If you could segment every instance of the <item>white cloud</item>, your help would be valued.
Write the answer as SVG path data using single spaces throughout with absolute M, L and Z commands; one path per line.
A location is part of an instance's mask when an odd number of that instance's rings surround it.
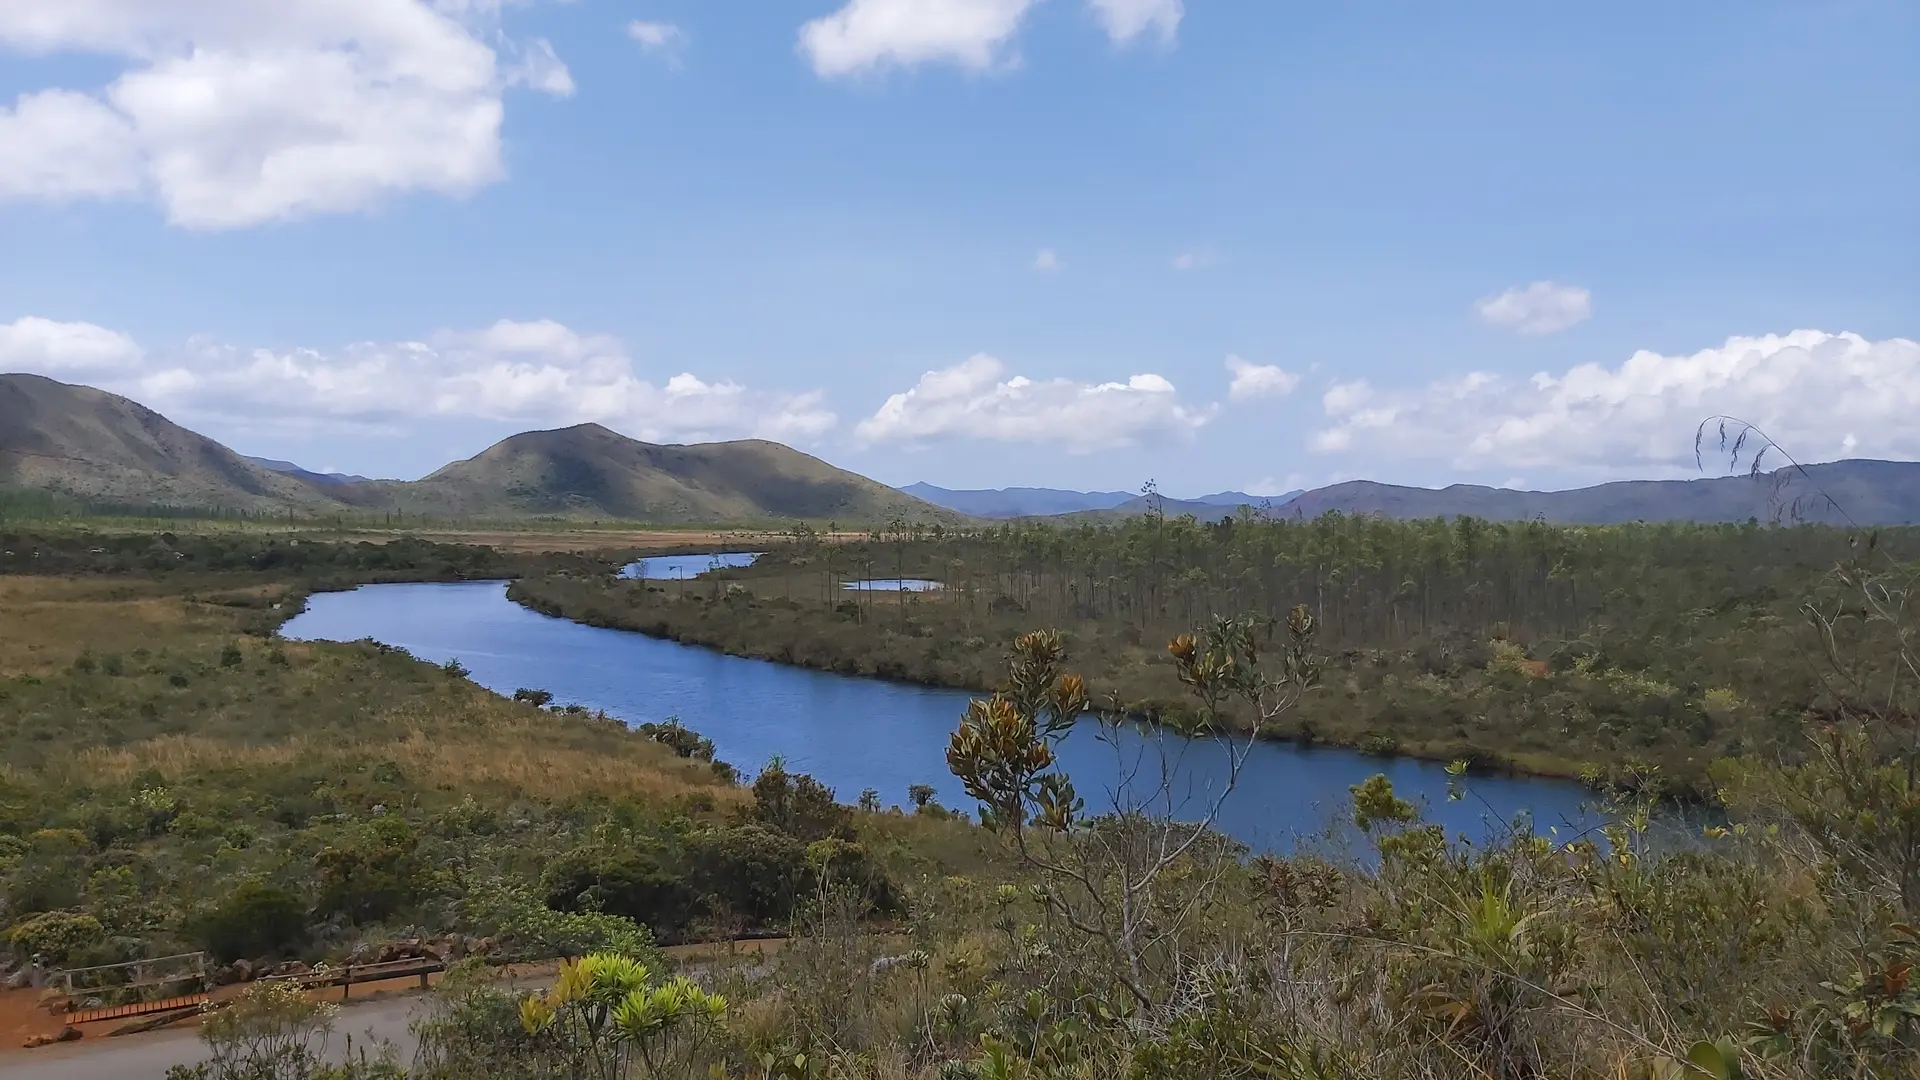
M 1058 272 L 1064 269 L 1064 263 L 1053 249 L 1041 249 L 1037 253 L 1033 262 L 1033 270 L 1040 272 L 1049 273 Z
M 1282 480 L 1269 476 L 1244 486 L 1241 490 L 1248 494 L 1258 497 L 1271 499 L 1282 495 L 1301 490 L 1307 485 L 1305 481 L 1299 473 L 1290 473 Z
M 677 25 L 671 23 L 634 20 L 627 25 L 627 35 L 647 53 L 662 55 L 674 60 L 687 41 L 685 34 Z
M 141 349 L 127 336 L 89 324 L 26 318 L 0 326 L 0 367 L 55 373 L 85 370 L 108 372 L 99 383 L 179 420 L 216 420 L 236 428 L 385 432 L 417 426 L 421 421 L 479 419 L 549 427 L 594 421 L 647 441 L 697 441 L 750 435 L 792 442 L 817 438 L 838 423 L 819 392 L 771 393 L 683 372 L 658 383 L 640 374 L 618 339 L 582 333 L 554 321 L 500 321 L 478 331 L 438 333 L 426 341 L 364 342 L 336 350 L 239 348 L 202 338 L 143 365 Z
M 152 195 L 176 225 L 217 230 L 319 213 L 362 211 L 393 195 L 411 192 L 463 195 L 501 177 L 500 130 L 505 89 L 520 85 L 561 97 L 573 91 L 572 77 L 546 41 L 512 42 L 498 28 L 501 0 L 201 0 L 185 4 L 146 0 L 9 0 L 0 6 L 0 49 L 30 54 L 83 54 L 110 58 L 123 66 L 99 95 L 52 88 L 23 95 L 0 116 L 0 198 L 70 199 Z
M 1175 271 L 1186 272 L 1206 268 L 1212 265 L 1215 260 L 1213 255 L 1208 252 L 1196 250 L 1180 253 L 1171 260 L 1170 265 Z
M 809 21 L 801 28 L 799 46 L 820 77 L 838 77 L 891 67 L 910 67 L 929 62 L 946 62 L 977 72 L 997 66 L 1007 59 L 1006 49 L 1035 0 L 849 0 L 837 12 Z
M 1225 365 L 1232 376 L 1229 389 L 1230 400 L 1239 401 L 1271 396 L 1286 396 L 1298 385 L 1299 376 L 1277 366 L 1253 364 L 1236 355 L 1227 355 Z
M 1163 43 L 1172 43 L 1184 13 L 1182 0 L 1088 0 L 1088 5 L 1113 41 L 1122 44 L 1129 42 L 1152 29 Z
M 1548 281 L 1540 281 L 1521 287 L 1510 288 L 1498 295 L 1477 301 L 1476 310 L 1482 321 L 1492 326 L 1509 329 L 1528 335 L 1550 334 L 1569 328 L 1588 319 L 1591 314 L 1591 294 L 1586 288 L 1563 285 Z
M 969 71 L 984 71 L 1018 63 L 1012 46 L 1028 13 L 1040 0 L 846 0 L 838 10 L 805 23 L 799 32 L 799 49 L 822 78 L 842 77 L 889 68 L 907 68 L 929 63 L 948 63 Z M 1184 13 L 1182 0 L 1087 0 L 1087 6 L 1112 41 L 1123 45 L 1151 32 L 1164 44 L 1172 44 Z
M 893 395 L 856 429 L 865 442 L 913 445 L 958 438 L 970 438 L 1055 445 L 1070 453 L 1087 453 L 1134 445 L 1156 439 L 1189 437 L 1214 416 L 1215 408 L 1183 405 L 1172 383 L 1156 373 L 1136 374 L 1124 382 L 1089 384 L 1064 379 L 1034 380 L 1018 375 L 1006 377 L 1006 365 L 992 356 L 977 354 L 955 366 L 923 374 L 913 388 Z
M 1322 399 L 1329 424 L 1312 438 L 1312 448 L 1325 453 L 1366 451 L 1381 460 L 1421 459 L 1446 463 L 1455 469 L 1574 473 L 1594 478 L 1695 474 L 1695 426 L 1712 414 L 1731 414 L 1758 425 L 1803 462 L 1850 456 L 1920 458 L 1920 428 L 1911 421 L 1920 411 L 1920 342 L 1899 338 L 1870 341 L 1856 334 L 1801 330 L 1789 334 L 1730 338 L 1723 346 L 1678 357 L 1640 350 L 1614 368 L 1591 363 L 1521 381 L 1479 371 L 1406 392 L 1386 393 L 1359 381 L 1333 385 Z
M 121 196 L 139 191 L 144 182 L 142 161 L 133 144 L 131 128 L 124 118 L 88 95 L 59 90 L 24 95 L 11 107 L 0 105 L 0 177 L 0 199 L 43 199 L 57 202 L 77 198 Z
M 143 356 L 141 348 L 127 335 L 85 322 L 58 322 L 28 315 L 9 323 L 0 323 L 0 371 L 20 371 L 57 375 L 79 372 L 110 371 L 138 366 Z

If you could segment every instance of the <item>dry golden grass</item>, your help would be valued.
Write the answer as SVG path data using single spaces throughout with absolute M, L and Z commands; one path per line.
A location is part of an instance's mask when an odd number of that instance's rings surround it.
M 0 677 L 23 674 L 43 675 L 71 664 L 83 651 L 128 651 L 193 636 L 231 633 L 235 616 L 230 610 L 185 603 L 176 590 L 160 583 L 133 579 L 78 579 L 47 577 L 0 577 Z
M 386 694 L 370 692 L 382 669 L 353 659 L 355 646 L 288 642 L 279 646 L 290 663 L 256 668 L 243 678 L 279 685 L 290 703 L 338 702 L 332 712 L 301 711 L 307 722 L 331 724 L 331 734 L 307 734 L 256 715 L 252 695 L 209 704 L 189 719 L 189 730 L 47 758 L 43 767 L 62 781 L 84 785 L 128 780 L 151 768 L 172 781 L 211 770 L 395 762 L 418 784 L 439 790 L 504 792 L 554 800 L 586 796 L 664 800 L 700 792 L 724 806 L 744 799 L 741 789 L 718 780 L 705 763 L 682 760 L 663 746 L 614 724 L 533 710 L 463 682 L 442 683 L 438 689 L 401 681 Z M 193 598 L 263 596 L 285 587 L 244 576 L 175 580 L 0 577 L 0 678 L 23 673 L 47 676 L 66 669 L 84 652 L 103 654 L 156 648 L 209 658 L 236 636 L 245 609 L 202 602 Z M 0 776 L 19 778 L 17 763 L 0 763 Z M 349 705 L 348 684 L 367 705 Z
M 718 546 L 736 550 L 763 550 L 781 539 L 780 534 L 759 530 L 733 529 L 643 529 L 560 527 L 549 530 L 436 529 L 406 534 L 379 531 L 347 534 L 345 540 L 381 543 L 404 534 L 435 542 L 489 546 L 504 551 L 525 553 L 613 551 L 634 549 L 653 551 L 698 546 L 703 547 Z M 843 542 L 866 538 L 866 533 L 844 532 L 831 535 L 833 540 Z
M 85 749 L 70 761 L 73 779 L 120 783 L 153 770 L 171 782 L 208 771 L 247 770 L 290 765 L 361 764 L 371 761 L 392 761 L 423 785 L 457 791 L 490 790 L 558 800 L 587 795 L 615 798 L 669 799 L 705 791 L 718 805 L 744 801 L 744 790 L 719 783 L 705 766 L 674 757 L 664 748 L 634 740 L 625 748 L 555 745 L 554 732 L 533 730 L 534 725 L 517 725 L 515 729 L 487 731 L 475 737 L 450 738 L 448 732 L 413 728 L 395 740 L 343 742 L 298 736 L 271 744 L 245 745 L 194 735 L 168 735 L 121 747 Z

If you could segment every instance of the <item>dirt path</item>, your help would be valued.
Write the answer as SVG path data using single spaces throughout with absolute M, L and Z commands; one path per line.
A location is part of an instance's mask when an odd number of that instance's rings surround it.
M 0 1046 L 0 1080 L 160 1080 L 171 1066 L 197 1064 L 207 1057 L 195 1023 L 190 1020 L 153 1032 L 112 1037 L 111 1031 L 129 1021 L 122 1020 L 83 1025 L 81 1040 L 28 1050 L 20 1047 L 25 1035 L 59 1031 L 60 1023 L 33 1004 L 32 992 L 12 992 L 0 996 L 0 1029 L 10 1040 Z M 349 998 L 337 987 L 311 993 L 313 998 L 343 1005 L 326 1050 L 331 1061 L 342 1060 L 349 1049 L 374 1048 L 381 1041 L 392 1042 L 402 1063 L 411 1060 L 416 1044 L 409 1027 L 417 1010 L 427 1002 L 416 977 L 354 985 Z M 507 971 L 508 986 L 544 985 L 555 974 L 555 964 L 517 965 Z
M 28 1050 L 20 1047 L 28 1035 L 57 1032 L 62 1024 L 39 1006 L 34 991 L 0 992 L 0 1080 L 160 1080 L 172 1066 L 198 1064 L 207 1056 L 195 1022 L 189 1020 L 152 1032 L 113 1037 L 112 1030 L 130 1021 L 118 1020 L 82 1026 L 81 1040 Z M 342 1004 L 326 1049 L 330 1060 L 339 1061 L 351 1050 L 374 1050 L 382 1041 L 392 1044 L 401 1062 L 410 1061 L 417 1046 L 409 1026 L 426 1001 L 416 977 L 352 986 L 350 999 L 338 987 L 312 993 L 313 998 Z M 761 939 L 722 944 L 676 946 L 662 950 L 681 963 L 696 968 L 726 956 L 765 956 L 785 945 L 784 939 Z M 543 986 L 555 975 L 555 963 L 516 965 L 506 973 L 509 986 Z
M 196 1064 L 206 1059 L 206 1050 L 193 1023 L 187 1022 L 162 1031 L 111 1038 L 103 1031 L 89 1031 L 81 1040 L 32 1050 L 0 1049 L 0 1080 L 160 1080 L 171 1066 Z M 342 1061 L 350 1045 L 363 1048 L 383 1039 L 394 1043 L 402 1061 L 410 1060 L 416 1046 L 409 1030 L 416 1009 L 426 1001 L 417 992 L 358 1000 L 343 1007 L 327 1046 L 329 1060 Z M 112 1023 L 89 1027 L 112 1028 Z

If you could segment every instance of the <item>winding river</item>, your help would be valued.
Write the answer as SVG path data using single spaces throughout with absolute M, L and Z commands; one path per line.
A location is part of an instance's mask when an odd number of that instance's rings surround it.
M 946 742 L 970 694 L 814 671 L 545 616 L 507 600 L 505 581 L 442 584 L 392 584 L 317 595 L 281 631 L 289 639 L 351 641 L 372 638 L 438 664 L 457 657 L 477 683 L 505 695 L 521 687 L 548 689 L 559 703 L 579 704 L 634 724 L 673 717 L 715 741 L 718 755 L 750 773 L 777 754 L 791 770 L 813 774 L 847 801 L 874 787 L 885 804 L 907 804 L 909 785 L 931 784 L 943 806 L 972 806 L 944 762 Z M 1223 802 L 1220 827 L 1257 850 L 1284 851 L 1307 845 L 1337 852 L 1355 841 L 1348 817 L 1349 788 L 1375 773 L 1386 773 L 1400 795 L 1422 805 L 1430 819 L 1477 841 L 1517 815 L 1530 814 L 1537 828 L 1571 832 L 1595 823 L 1578 784 L 1534 778 L 1474 777 L 1466 800 L 1448 802 L 1445 770 L 1439 763 L 1370 757 L 1346 750 L 1262 742 L 1249 753 L 1237 787 Z M 1229 755 L 1213 742 L 1188 743 L 1123 726 L 1113 743 L 1099 737 L 1101 727 L 1089 719 L 1076 728 L 1059 755 L 1091 810 L 1112 806 L 1116 787 L 1139 797 L 1159 788 L 1161 746 L 1172 763 L 1171 799 L 1189 815 L 1226 783 Z M 705 571 L 711 555 L 638 563 L 628 575 L 671 578 Z

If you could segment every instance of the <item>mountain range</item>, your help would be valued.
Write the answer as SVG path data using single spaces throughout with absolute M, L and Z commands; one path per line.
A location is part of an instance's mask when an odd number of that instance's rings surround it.
M 396 512 L 473 519 L 545 517 L 712 524 L 805 520 L 854 524 L 1032 517 L 1066 521 L 1111 520 L 1146 511 L 1149 500 L 1140 494 L 1039 488 L 952 490 L 921 483 L 897 490 L 778 443 L 756 440 L 665 446 L 633 440 L 596 424 L 521 433 L 417 481 L 381 480 L 303 468 L 288 461 L 246 457 L 123 396 L 27 374 L 0 374 L 0 490 L 46 492 L 91 504 L 327 514 Z M 1465 484 L 1433 489 L 1354 481 L 1267 499 L 1229 490 L 1191 500 L 1158 499 L 1163 514 L 1218 521 L 1248 507 L 1273 516 L 1312 518 L 1330 511 L 1407 518 L 1467 516 L 1577 524 L 1647 521 L 1796 521 L 1885 525 L 1920 523 L 1920 462 L 1848 460 L 1746 476 L 1610 483 L 1562 491 L 1522 491 Z
M 395 511 L 477 519 L 546 516 L 681 523 L 744 523 L 805 520 L 875 523 L 893 519 L 956 522 L 956 514 L 777 443 L 751 440 L 688 445 L 656 445 L 629 439 L 595 423 L 519 434 L 417 481 L 374 480 L 313 471 L 272 459 L 249 459 L 124 397 L 35 375 L 0 373 L 0 487 L 48 492 L 90 503 L 315 514 Z

